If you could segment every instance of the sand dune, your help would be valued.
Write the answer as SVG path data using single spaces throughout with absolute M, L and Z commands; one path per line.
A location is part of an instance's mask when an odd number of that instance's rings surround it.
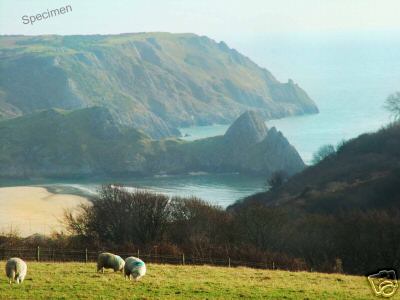
M 21 236 L 28 236 L 35 233 L 48 234 L 56 230 L 62 230 L 63 226 L 59 221 L 63 215 L 64 209 L 76 208 L 80 203 L 90 203 L 87 199 L 83 197 L 74 195 L 56 194 L 48 192 L 45 188 L 39 187 L 30 187 L 24 186 L 22 187 L 10 187 L 0 188 L 0 232 L 6 233 L 12 230 L 17 230 Z

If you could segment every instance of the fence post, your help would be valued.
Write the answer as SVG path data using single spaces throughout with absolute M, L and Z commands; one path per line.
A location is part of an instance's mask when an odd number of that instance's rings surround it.
M 185 265 L 185 256 L 183 252 L 182 255 L 182 265 Z
M 85 249 L 85 263 L 89 262 L 88 261 L 88 251 L 86 247 Z
M 228 266 L 230 269 L 231 265 L 231 260 L 229 256 L 228 258 Z
M 37 262 L 41 261 L 40 260 L 40 248 L 41 247 L 37 246 L 37 254 L 36 252 L 37 256 L 36 254 Z
M 139 249 L 138 248 L 137 253 L 137 258 L 141 258 L 139 257 L 140 253 Z
M 272 264 L 272 268 L 274 271 L 275 267 L 275 264 L 273 260 Z

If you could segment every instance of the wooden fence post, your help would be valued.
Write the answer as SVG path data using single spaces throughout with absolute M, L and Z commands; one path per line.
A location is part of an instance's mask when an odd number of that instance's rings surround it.
M 40 248 L 41 247 L 37 246 L 37 254 L 36 252 L 37 256 L 36 254 L 37 262 L 41 261 L 40 260 Z
M 88 261 L 88 250 L 89 249 L 85 248 L 85 263 L 89 262 Z
M 273 271 L 275 268 L 275 264 L 273 260 L 272 267 Z
M 182 265 L 185 265 L 185 256 L 183 252 L 182 255 Z
M 231 265 L 231 260 L 229 256 L 228 258 L 228 266 L 230 269 Z
M 137 253 L 137 258 L 141 258 L 139 257 L 140 253 L 139 249 L 138 248 Z

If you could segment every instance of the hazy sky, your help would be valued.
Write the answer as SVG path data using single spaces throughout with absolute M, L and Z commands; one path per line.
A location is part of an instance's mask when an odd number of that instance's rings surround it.
M 277 1 L 261 0 L 117 0 L 110 1 L 93 0 L 0 0 L 0 34 L 71 34 L 112 33 L 150 31 L 191 32 L 207 35 L 218 40 L 235 36 L 245 37 L 274 33 L 292 33 L 353 31 L 400 30 L 400 0 L 281 0 Z M 33 25 L 22 24 L 22 15 L 32 15 L 65 5 L 72 5 L 73 12 L 37 22 Z

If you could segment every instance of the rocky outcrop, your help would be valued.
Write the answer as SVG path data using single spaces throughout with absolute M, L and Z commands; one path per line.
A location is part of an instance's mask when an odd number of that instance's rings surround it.
M 140 33 L 136 34 L 77 36 L 0 36 L 0 118 L 10 118 L 52 108 L 70 110 L 98 106 L 106 107 L 119 123 L 141 130 L 153 138 L 179 135 L 177 128 L 192 125 L 203 125 L 215 123 L 232 123 L 240 114 L 249 109 L 257 111 L 266 118 L 277 118 L 285 116 L 319 112 L 316 105 L 300 87 L 292 82 L 281 83 L 270 73 L 222 42 L 218 43 L 206 37 L 192 34 Z
M 247 111 L 240 116 L 229 128 L 223 138 L 228 142 L 239 143 L 243 145 L 249 145 L 257 143 L 262 141 L 267 135 L 268 130 L 263 119 L 260 115 L 253 111 Z
M 279 131 L 274 127 L 268 129 L 261 115 L 253 111 L 248 111 L 239 117 L 228 130 L 223 138 L 227 150 L 225 155 L 226 165 L 232 162 L 253 173 L 261 173 L 267 176 L 276 171 L 284 171 L 290 175 L 298 172 L 304 169 L 305 165 L 297 151 Z

